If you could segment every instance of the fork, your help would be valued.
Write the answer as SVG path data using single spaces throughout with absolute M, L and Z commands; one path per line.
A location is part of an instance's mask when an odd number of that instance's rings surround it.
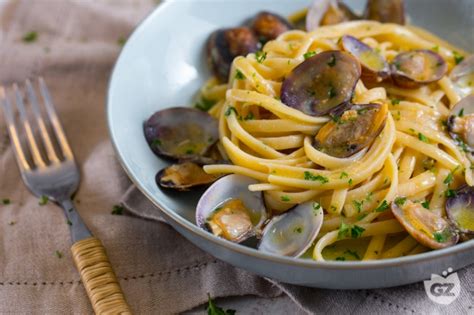
M 80 173 L 60 122 L 43 78 L 39 78 L 25 81 L 24 88 L 27 92 L 22 92 L 17 83 L 8 88 L 0 85 L 0 101 L 3 105 L 8 131 L 18 166 L 25 184 L 34 195 L 54 201 L 63 208 L 70 230 L 73 244 L 71 250 L 74 261 L 94 310 L 96 314 L 132 314 L 130 311 L 101 241 L 92 235 L 73 205 L 71 198 L 78 188 L 80 180 Z M 39 89 L 45 114 L 42 113 L 39 100 L 33 82 Z M 27 109 L 24 100 L 29 104 L 33 119 L 29 118 Z M 18 121 L 14 120 L 17 116 L 14 109 L 16 103 L 18 114 Z M 35 122 L 38 132 L 34 132 L 33 126 Z M 13 94 L 13 103 L 9 96 Z

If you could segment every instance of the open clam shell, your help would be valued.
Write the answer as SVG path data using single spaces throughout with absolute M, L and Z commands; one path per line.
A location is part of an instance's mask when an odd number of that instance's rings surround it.
M 256 235 L 267 217 L 267 212 L 264 203 L 263 197 L 261 192 L 253 192 L 248 190 L 249 185 L 258 183 L 258 181 L 245 176 L 233 174 L 223 177 L 212 184 L 205 192 L 199 200 L 196 210 L 196 222 L 198 226 L 207 230 L 214 234 L 222 237 L 234 242 L 241 242 L 252 236 Z
M 281 34 L 294 28 L 293 27 L 290 22 L 283 17 L 277 14 L 265 11 L 262 11 L 256 15 L 254 19 L 251 21 L 250 26 L 256 35 L 259 40 L 262 44 L 266 43 L 268 41 L 275 39 Z
M 405 201 L 403 205 L 398 205 L 394 202 L 392 202 L 391 209 L 395 217 L 411 236 L 424 246 L 434 249 L 438 249 L 448 247 L 456 244 L 459 239 L 459 235 L 448 221 L 425 208 L 420 204 L 409 201 Z
M 312 245 L 318 234 L 322 225 L 324 216 L 322 207 L 317 202 L 307 202 L 297 206 L 281 215 L 273 217 L 263 230 L 263 234 L 260 242 L 258 246 L 258 250 L 269 253 L 287 256 L 296 257 L 301 255 Z
M 364 14 L 365 19 L 378 21 L 384 23 L 396 23 L 401 25 L 405 24 L 405 15 L 404 0 L 368 0 Z
M 365 105 L 354 105 L 340 116 L 335 116 L 334 120 L 327 123 L 319 130 L 315 138 L 314 147 L 322 152 L 335 157 L 344 158 L 351 156 L 369 146 L 380 133 L 385 125 L 388 109 L 387 105 L 373 104 Z
M 470 55 L 472 56 L 467 57 L 460 63 L 453 68 L 450 74 L 450 78 L 455 85 L 457 89 L 461 94 L 462 96 L 466 96 L 470 94 L 474 94 L 474 55 Z
M 153 114 L 144 124 L 144 131 L 145 137 L 150 147 L 155 154 L 176 160 L 185 159 L 192 159 L 199 160 L 218 139 L 218 125 L 217 120 L 212 117 L 207 113 L 197 109 L 182 107 L 176 107 L 159 111 Z
M 393 81 L 397 85 L 404 88 L 416 88 L 422 85 L 431 83 L 439 80 L 447 73 L 447 64 L 441 56 L 431 50 L 419 49 L 398 54 L 392 62 L 391 68 Z
M 346 52 L 340 51 L 325 51 L 307 59 L 299 65 L 287 76 L 282 85 L 281 92 L 281 99 L 283 103 L 304 113 L 313 116 L 321 116 L 342 108 L 346 108 L 352 97 L 355 86 L 361 75 L 361 68 L 360 64 L 353 56 Z
M 362 68 L 362 79 L 366 81 L 374 82 L 383 80 L 390 76 L 390 68 L 387 62 L 384 57 L 369 46 L 364 43 L 356 38 L 350 35 L 344 35 L 341 39 L 341 44 L 344 50 L 348 52 L 358 59 L 361 64 Z
M 474 237 L 474 187 L 464 186 L 457 190 L 453 196 L 449 197 L 446 203 L 446 212 L 448 217 L 451 222 L 461 233 L 470 235 Z
M 171 165 L 159 171 L 155 178 L 158 185 L 164 188 L 185 191 L 198 186 L 203 186 L 211 184 L 219 178 L 219 176 L 209 174 L 205 173 L 201 165 L 190 161 L 184 161 L 184 162 Z
M 461 146 L 463 150 L 471 153 L 469 156 L 472 158 L 472 152 L 474 152 L 474 93 L 465 97 L 460 101 L 452 108 L 450 116 L 448 118 L 447 124 L 448 130 L 452 138 Z

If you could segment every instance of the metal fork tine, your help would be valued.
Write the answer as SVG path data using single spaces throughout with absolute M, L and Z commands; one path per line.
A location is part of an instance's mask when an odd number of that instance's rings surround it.
M 66 159 L 73 160 L 74 158 L 72 151 L 69 145 L 66 137 L 60 122 L 53 104 L 49 93 L 45 83 L 42 77 L 38 78 L 41 93 L 48 115 L 54 130 L 60 146 L 63 152 L 63 154 Z
M 4 105 L 4 109 L 5 119 L 7 124 L 7 128 L 11 141 L 13 145 L 13 150 L 20 169 L 23 172 L 31 169 L 29 163 L 28 163 L 20 143 L 19 137 L 17 131 L 14 120 L 14 116 L 10 102 L 6 94 L 4 87 L 0 85 L 0 99 Z
M 29 121 L 27 117 L 23 101 L 23 97 L 19 90 L 19 89 L 16 83 L 12 85 L 16 96 L 16 102 L 17 108 L 20 114 L 20 120 L 25 130 L 30 150 L 33 160 L 37 167 L 45 167 L 46 165 L 41 155 L 37 144 Z
M 44 121 L 42 117 L 38 102 L 35 91 L 30 81 L 31 80 L 26 79 L 25 83 L 28 93 L 28 98 L 31 106 L 38 125 L 40 130 L 40 133 L 44 143 L 48 158 L 52 162 L 60 162 L 55 151 Z

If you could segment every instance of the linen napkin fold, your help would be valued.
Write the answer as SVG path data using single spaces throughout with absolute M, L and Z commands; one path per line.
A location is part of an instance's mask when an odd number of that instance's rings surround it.
M 366 314 L 420 313 L 427 314 L 440 314 L 451 312 L 458 314 L 474 313 L 474 264 L 457 272 L 461 283 L 461 294 L 453 303 L 447 306 L 437 304 L 431 301 L 426 294 L 423 284 L 419 283 L 394 288 L 370 290 L 333 290 L 310 288 L 287 284 L 266 278 L 265 279 L 279 288 L 293 300 L 299 308 L 310 314 L 339 314 L 343 313 Z M 161 210 L 154 206 L 133 184 L 127 191 L 122 200 L 125 207 L 134 215 L 149 219 L 164 222 L 160 214 Z

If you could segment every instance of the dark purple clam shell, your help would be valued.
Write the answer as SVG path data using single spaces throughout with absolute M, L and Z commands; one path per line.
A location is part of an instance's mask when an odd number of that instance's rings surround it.
M 404 0 L 368 0 L 364 14 L 365 19 L 378 21 L 384 23 L 394 23 L 404 25 L 405 23 L 405 15 Z
M 188 161 L 187 161 L 171 165 L 161 170 L 157 173 L 155 178 L 156 182 L 160 187 L 182 191 L 187 191 L 195 187 L 208 185 L 217 180 L 219 176 L 209 174 L 205 173 L 201 165 Z
M 404 88 L 416 88 L 422 85 L 431 83 L 440 80 L 448 71 L 447 65 L 442 56 L 430 50 L 421 49 L 419 50 L 414 50 L 398 54 L 392 62 L 391 68 L 393 81 L 397 85 Z
M 259 48 L 259 43 L 257 38 L 249 27 L 239 27 L 238 28 L 220 29 L 213 32 L 210 36 L 207 43 L 207 57 L 209 66 L 213 74 L 222 82 L 228 82 L 231 65 L 235 57 L 240 56 L 245 56 L 250 53 L 256 52 Z
M 266 43 L 268 41 L 275 39 L 281 34 L 294 28 L 293 27 L 290 22 L 283 17 L 274 13 L 263 11 L 256 15 L 254 19 L 251 21 L 250 26 L 256 35 L 259 40 L 262 44 Z
M 362 68 L 362 80 L 372 82 L 385 79 L 390 76 L 390 69 L 389 65 L 383 56 L 372 48 L 356 38 L 352 36 L 348 35 L 344 35 L 341 39 L 341 44 L 344 50 L 348 52 L 358 59 L 361 64 Z
M 282 85 L 281 92 L 281 99 L 283 103 L 304 113 L 313 116 L 322 116 L 342 108 L 348 107 L 353 94 L 354 89 L 361 75 L 361 68 L 360 64 L 353 56 L 348 53 L 340 51 L 325 51 L 307 59 L 299 65 L 287 76 Z
M 207 113 L 197 109 L 182 107 L 176 107 L 159 111 L 152 115 L 144 124 L 144 132 L 146 140 L 153 152 L 159 156 L 165 157 L 177 160 L 181 159 L 198 160 L 207 153 L 209 149 L 218 139 L 218 122 Z
M 459 188 L 453 196 L 448 198 L 446 202 L 446 212 L 448 217 L 450 221 L 461 233 L 470 235 L 474 235 L 474 188 L 469 186 L 465 186 L 460 188 Z

